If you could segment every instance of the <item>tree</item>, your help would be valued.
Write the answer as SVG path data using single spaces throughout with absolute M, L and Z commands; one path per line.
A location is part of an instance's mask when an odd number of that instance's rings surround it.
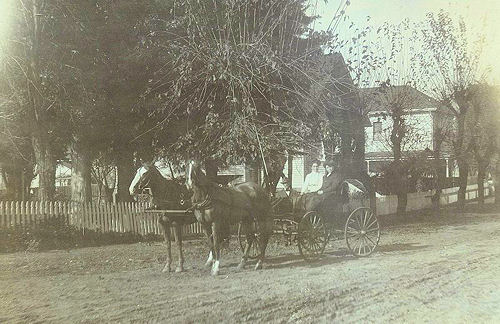
M 67 109 L 79 101 L 80 85 L 79 80 L 74 77 L 73 59 L 76 53 L 72 43 L 75 32 L 80 27 L 75 22 L 72 5 L 64 1 L 26 0 L 13 1 L 14 14 L 10 28 L 11 36 L 2 48 L 3 52 L 2 77 L 10 92 L 15 93 L 20 111 L 25 117 L 34 154 L 39 181 L 38 199 L 49 200 L 53 198 L 55 189 L 55 172 L 57 159 L 64 157 L 66 147 L 70 138 Z
M 496 152 L 498 152 L 499 146 L 498 140 L 499 130 L 498 120 L 496 120 L 495 115 L 499 108 L 499 105 L 496 88 L 483 84 L 475 87 L 471 88 L 472 95 L 470 116 L 467 120 L 467 128 L 471 129 L 471 143 L 473 155 L 477 166 L 478 201 L 479 205 L 484 205 L 484 183 L 487 170 L 491 163 Z
M 392 160 L 385 172 L 385 177 L 390 185 L 390 191 L 398 195 L 398 203 L 397 212 L 401 217 L 406 213 L 407 198 L 410 176 L 415 174 L 418 169 L 416 161 L 421 161 L 420 152 L 432 145 L 422 140 L 430 135 L 415 117 L 414 109 L 427 108 L 432 104 L 427 96 L 417 90 L 420 77 L 416 72 L 415 64 L 413 59 L 414 47 L 414 36 L 411 24 L 407 19 L 396 25 L 385 24 L 378 28 L 375 35 L 371 35 L 373 31 L 372 27 L 364 29 L 365 35 L 361 34 L 361 39 L 356 41 L 361 44 L 361 54 L 353 46 L 349 46 L 349 52 L 358 53 L 358 58 L 353 69 L 357 73 L 357 83 L 369 88 L 360 89 L 361 106 L 364 110 L 364 114 L 378 117 L 377 125 L 372 125 L 374 132 L 373 145 L 380 151 L 388 151 L 392 153 Z M 373 58 L 373 63 L 363 61 Z M 374 127 L 382 127 L 376 131 Z
M 471 138 L 466 127 L 466 119 L 471 108 L 472 88 L 480 79 L 478 64 L 482 47 L 483 37 L 478 37 L 474 44 L 469 41 L 466 26 L 463 19 L 459 19 L 457 25 L 447 12 L 441 11 L 436 15 L 429 13 L 422 29 L 421 38 L 423 47 L 420 56 L 422 71 L 427 82 L 427 90 L 443 103 L 455 117 L 456 126 L 453 132 L 452 138 L 454 154 L 459 168 L 459 179 L 458 208 L 463 209 L 465 205 L 465 197 L 471 150 Z
M 164 68 L 156 74 L 146 97 L 156 97 L 158 103 L 150 113 L 158 119 L 157 138 L 170 139 L 170 144 L 163 141 L 163 154 L 181 161 L 190 156 L 224 165 L 243 162 L 254 163 L 264 156 L 268 165 L 274 165 L 273 157 L 277 157 L 283 164 L 285 151 L 302 148 L 307 139 L 318 136 L 312 126 L 325 117 L 325 108 L 319 100 L 311 95 L 310 89 L 320 78 L 313 72 L 325 36 L 313 33 L 308 27 L 313 18 L 305 14 L 305 1 L 280 0 L 264 1 L 231 1 L 203 2 L 189 0 L 176 4 L 174 21 L 157 32 L 157 39 L 161 36 L 163 40 L 160 44 L 165 50 Z M 180 137 L 175 135 L 175 131 L 180 131 Z
M 23 116 L 18 113 L 18 109 L 15 107 L 17 103 L 14 94 L 11 92 L 11 96 L 1 98 L 0 111 L 0 175 L 6 187 L 6 195 L 3 199 L 14 200 L 24 200 L 29 198 L 29 193 L 30 185 L 34 176 L 34 167 L 32 147 L 26 130 Z
M 132 199 L 128 189 L 136 168 L 136 158 L 141 157 L 149 161 L 168 140 L 156 135 L 155 126 L 157 121 L 154 116 L 148 113 L 149 107 L 157 107 L 159 100 L 155 96 L 144 98 L 144 93 L 151 89 L 154 78 L 164 67 L 165 62 L 161 59 L 167 56 L 165 48 L 158 43 L 163 36 L 164 26 L 169 26 L 173 19 L 175 1 L 116 1 L 104 0 L 98 2 L 97 16 L 101 18 L 93 27 L 96 36 L 94 46 L 100 54 L 96 78 L 99 82 L 98 94 L 101 101 L 99 109 L 105 111 L 100 136 L 101 144 L 99 154 L 100 160 L 110 161 L 117 169 L 116 175 L 117 199 L 121 201 L 128 201 Z
M 429 106 L 428 98 L 410 85 L 397 86 L 391 84 L 390 79 L 380 83 L 380 87 L 365 90 L 361 92 L 364 104 L 368 109 L 378 113 L 379 122 L 382 127 L 375 136 L 374 141 L 379 146 L 379 150 L 383 151 L 387 150 L 391 152 L 393 160 L 386 169 L 385 176 L 391 185 L 391 191 L 397 194 L 398 200 L 397 212 L 401 217 L 406 213 L 407 198 L 410 176 L 416 174 L 417 166 L 422 160 L 420 156 L 431 143 L 423 140 L 431 136 L 421 124 L 418 118 L 414 117 L 415 111 L 424 106 Z
M 435 120 L 433 128 L 433 150 L 432 155 L 433 159 L 430 168 L 433 172 L 434 182 L 434 193 L 431 199 L 435 209 L 439 209 L 443 185 L 446 173 L 446 171 L 443 172 L 443 167 L 441 158 L 443 150 L 448 149 L 451 138 L 451 135 L 453 131 L 453 123 L 454 121 L 453 116 L 439 108 L 437 113 L 435 115 Z

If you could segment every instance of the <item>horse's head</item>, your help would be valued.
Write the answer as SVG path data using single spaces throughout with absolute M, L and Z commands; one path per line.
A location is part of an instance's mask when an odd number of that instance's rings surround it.
M 208 180 L 207 179 L 206 175 L 202 168 L 201 164 L 196 161 L 192 160 L 188 163 L 187 168 L 187 177 L 186 184 L 188 188 L 189 189 L 193 189 L 195 187 L 206 185 Z
M 181 184 L 175 179 L 169 180 L 163 177 L 158 169 L 152 164 L 146 164 L 139 168 L 130 186 L 129 190 L 131 195 L 139 193 L 146 188 L 150 188 L 153 199 L 154 208 L 169 209 L 181 209 L 186 208 L 186 206 L 189 202 L 190 193 L 185 186 Z
M 145 164 L 138 169 L 135 176 L 130 185 L 129 190 L 130 194 L 132 195 L 136 194 L 140 192 L 146 188 L 150 188 L 152 184 L 151 182 L 155 176 L 159 175 L 158 169 L 152 164 Z

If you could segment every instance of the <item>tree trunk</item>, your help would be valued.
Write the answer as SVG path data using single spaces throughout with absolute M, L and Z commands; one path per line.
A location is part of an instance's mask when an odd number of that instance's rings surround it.
M 408 181 L 406 171 L 402 161 L 396 161 L 396 179 L 397 183 L 396 184 L 397 192 L 396 192 L 398 200 L 397 205 L 397 215 L 400 217 L 404 217 L 406 213 L 407 204 L 408 186 Z
M 340 151 L 340 161 L 339 166 L 341 177 L 344 179 L 353 177 L 353 175 L 355 172 L 355 165 L 353 165 L 353 161 L 352 156 L 353 156 L 352 145 L 351 146 L 352 139 L 349 135 L 341 134 L 340 136 L 341 140 Z
M 400 218 L 401 217 L 405 216 L 406 212 L 407 204 L 407 199 L 408 195 L 407 194 L 407 190 L 403 189 L 399 191 L 397 195 L 398 200 L 397 205 L 397 214 Z
M 117 201 L 129 202 L 134 200 L 131 195 L 130 197 L 129 188 L 130 184 L 133 179 L 135 175 L 134 165 L 133 160 L 133 155 L 120 152 L 120 157 L 119 155 L 116 161 L 117 167 Z
M 56 158 L 51 149 L 43 140 L 36 136 L 33 136 L 33 146 L 34 152 L 39 178 L 39 185 L 37 197 L 39 201 L 48 201 L 53 200 L 55 192 L 55 181 L 56 165 L 57 163 Z
M 17 168 L 4 166 L 1 170 L 1 176 L 5 186 L 6 192 L 5 199 L 10 200 L 20 200 L 20 191 L 21 183 L 20 185 L 21 174 Z
M 484 204 L 484 181 L 486 172 L 486 168 L 483 163 L 479 162 L 478 165 L 477 183 L 478 185 L 478 204 L 481 208 Z
M 463 211 L 465 207 L 466 199 L 465 201 L 467 186 L 468 168 L 468 164 L 466 161 L 462 160 L 458 160 L 459 174 L 459 186 L 458 195 L 457 208 L 459 211 Z
M 435 150 L 434 155 L 434 159 L 433 163 L 434 171 L 434 189 L 435 191 L 431 199 L 432 203 L 434 209 L 439 210 L 440 206 L 440 202 L 442 191 L 442 180 L 443 178 L 441 170 L 441 162 L 439 158 L 440 154 L 440 152 Z
M 71 187 L 71 199 L 73 202 L 84 203 L 92 201 L 91 178 L 91 172 L 92 162 L 90 157 L 88 153 L 81 151 L 78 152 L 74 151 L 72 155 L 72 164 Z
M 397 208 L 397 216 L 402 217 L 406 214 L 408 186 L 407 181 L 408 181 L 407 177 L 408 171 L 404 164 L 402 157 L 402 141 L 406 134 L 405 127 L 405 121 L 403 117 L 403 110 L 400 105 L 396 105 L 393 109 L 391 119 L 392 117 L 393 124 L 391 132 L 390 141 L 392 145 L 392 149 L 394 158 L 395 186 L 398 199 Z

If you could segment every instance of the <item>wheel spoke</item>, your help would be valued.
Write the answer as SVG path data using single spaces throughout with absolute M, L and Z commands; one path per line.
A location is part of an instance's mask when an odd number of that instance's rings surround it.
M 374 246 L 378 245 L 375 243 L 377 242 L 375 242 L 368 236 L 366 236 L 366 239 L 370 241 L 373 245 Z
M 371 250 L 368 244 L 365 243 L 367 243 L 366 238 L 363 238 L 365 244 L 363 246 L 363 255 L 366 255 L 367 253 L 368 251 L 368 253 L 372 251 Z
M 359 237 L 359 233 L 353 233 L 355 234 L 346 235 L 347 238 L 350 238 Z
M 362 227 L 359 217 L 358 219 L 358 217 L 357 213 L 355 216 L 356 222 L 359 226 L 360 230 Z
M 377 219 L 375 219 L 371 224 L 370 222 L 370 226 L 369 224 L 366 228 L 370 229 L 372 226 L 372 225 L 377 223 Z
M 353 248 L 355 249 L 358 244 L 360 240 L 360 236 L 357 236 L 353 241 Z
M 372 218 L 373 214 L 370 210 L 367 210 L 366 213 L 367 215 L 368 213 L 369 217 L 365 218 L 365 222 L 364 224 L 366 227 L 366 224 L 368 224 Z
M 350 227 L 354 229 L 358 229 L 361 227 L 359 227 L 354 219 L 351 219 L 348 224 L 348 227 Z
M 358 251 L 358 256 L 361 252 L 361 244 L 362 246 L 361 237 L 359 240 Z
M 375 247 L 378 243 L 379 237 L 377 236 L 372 236 L 366 235 L 367 240 L 371 240 L 370 241 Z
M 351 218 L 349 221 L 349 225 L 356 225 L 356 221 L 355 217 Z
M 363 222 L 363 228 L 366 224 L 368 211 L 366 209 L 363 213 L 363 220 L 362 218 Z

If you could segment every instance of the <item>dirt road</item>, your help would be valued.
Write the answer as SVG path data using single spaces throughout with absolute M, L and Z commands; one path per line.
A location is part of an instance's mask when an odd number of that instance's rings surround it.
M 470 213 L 428 219 L 417 223 L 390 227 L 383 230 L 379 251 L 367 258 L 355 259 L 347 254 L 344 242 L 338 241 L 328 248 L 324 258 L 314 263 L 305 263 L 300 258 L 296 247 L 285 247 L 275 238 L 268 251 L 270 258 L 263 271 L 253 271 L 250 267 L 242 272 L 235 271 L 238 258 L 235 239 L 225 251 L 220 277 L 213 278 L 202 266 L 205 249 L 202 241 L 191 241 L 186 243 L 187 272 L 179 274 L 161 274 L 164 258 L 163 244 L 138 244 L 35 253 L 0 254 L 0 322 L 193 322 L 332 322 L 389 322 L 484 323 L 500 321 L 500 213 Z

